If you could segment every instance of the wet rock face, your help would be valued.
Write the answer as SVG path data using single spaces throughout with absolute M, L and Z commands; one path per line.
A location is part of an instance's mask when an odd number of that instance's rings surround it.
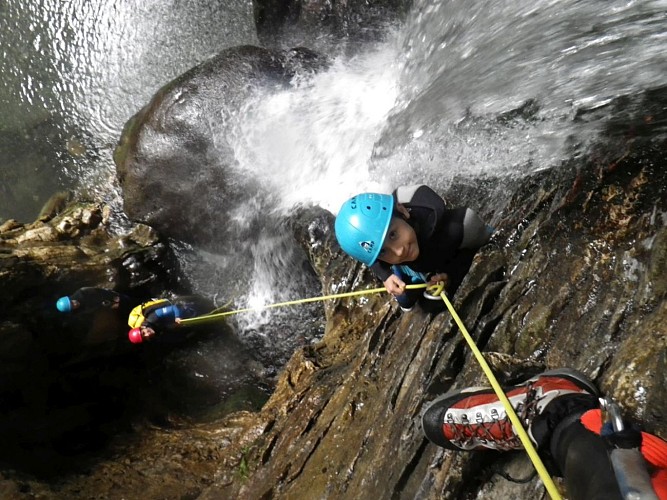
M 140 346 L 129 343 L 127 319 L 130 308 L 152 297 L 188 293 L 170 248 L 155 230 L 143 224 L 118 229 L 108 206 L 98 203 L 73 200 L 59 195 L 46 205 L 38 221 L 26 225 L 13 219 L 0 224 L 0 425 L 4 443 L 0 450 L 0 498 L 18 498 L 43 492 L 47 498 L 55 498 L 47 482 L 88 468 L 94 455 L 108 449 L 116 436 L 141 436 L 135 429 L 154 424 L 163 429 L 180 426 L 185 417 L 215 406 L 216 415 L 257 405 L 267 399 L 258 382 L 260 367 L 223 322 L 180 331 Z M 89 307 L 72 313 L 57 312 L 56 300 L 82 287 L 99 287 L 120 291 L 124 296 L 119 309 Z M 126 458 L 116 465 L 113 461 L 100 469 L 113 476 L 107 484 L 97 481 L 96 494 L 115 485 L 114 473 L 124 472 L 123 484 L 131 485 L 133 475 L 142 476 L 141 468 L 153 465 L 164 449 L 165 442 L 159 442 L 150 454 L 140 446 L 133 472 L 128 475 Z M 200 362 L 193 374 L 188 354 L 199 349 L 218 349 L 217 364 Z M 217 453 L 215 446 L 200 442 L 186 453 L 195 464 Z M 133 495 L 166 498 L 177 478 L 140 493 L 141 485 Z M 46 483 L 17 480 L 14 471 L 40 478 Z M 206 312 L 214 307 L 202 297 L 192 297 Z M 202 478 L 210 477 L 212 466 L 197 471 Z M 61 498 L 78 498 L 79 492 L 67 492 Z M 221 404 L 220 393 L 235 395 Z M 170 455 L 164 466 L 181 461 Z M 191 440 L 199 439 L 196 431 Z
M 325 62 L 307 48 L 279 51 L 249 46 L 228 49 L 184 74 L 160 90 L 148 105 L 141 110 L 126 125 L 114 155 L 119 180 L 123 190 L 124 210 L 131 219 L 148 224 L 163 234 L 185 241 L 205 244 L 222 231 L 227 219 L 226 209 L 243 193 L 236 191 L 227 176 L 228 170 L 236 161 L 227 139 L 230 129 L 229 124 L 245 100 L 261 87 L 286 86 L 297 73 L 306 73 L 321 67 Z
M 60 480 L 56 487 L 41 481 L 21 481 L 8 472 L 0 486 L 13 494 L 66 498 L 105 496 L 165 498 L 541 498 L 546 493 L 536 477 L 526 484 L 505 480 L 497 471 L 519 479 L 530 477 L 534 469 L 522 453 L 458 453 L 439 449 L 423 438 L 419 416 L 427 403 L 452 388 L 486 384 L 486 380 L 447 311 L 433 316 L 418 309 L 404 315 L 384 293 L 330 301 L 325 306 L 327 329 L 322 341 L 297 351 L 282 372 L 272 396 L 259 412 L 238 412 L 206 425 L 184 425 L 147 430 L 130 446 L 116 447 L 111 458 L 101 457 L 85 474 Z M 453 303 L 501 383 L 509 385 L 547 369 L 565 366 L 582 370 L 621 405 L 628 420 L 642 423 L 645 430 L 667 438 L 667 330 L 666 274 L 667 228 L 664 112 L 650 107 L 650 121 L 640 114 L 634 120 L 614 121 L 607 133 L 610 139 L 583 157 L 512 184 L 505 181 L 455 185 L 443 195 L 455 203 L 470 204 L 498 229 L 493 242 L 480 250 Z M 333 240 L 333 216 L 316 206 L 300 209 L 289 223 L 322 281 L 325 294 L 378 286 L 368 270 L 343 254 Z M 55 219 L 48 230 L 39 225 L 17 232 L 13 222 L 5 226 L 7 249 L 22 235 L 25 244 L 39 247 L 46 238 L 81 229 L 79 217 L 67 224 Z M 37 271 L 10 250 L 11 266 L 28 279 Z M 65 425 L 74 419 L 66 413 L 56 415 L 53 425 Z M 20 336 L 26 329 L 7 326 L 6 332 Z M 32 353 L 32 347 L 25 344 L 16 353 Z M 76 251 L 66 258 L 76 261 Z
M 667 437 L 667 408 L 665 394 L 667 344 L 664 257 L 666 251 L 667 175 L 664 170 L 664 138 L 663 134 L 615 138 L 586 158 L 521 181 L 500 214 L 483 207 L 482 212 L 499 228 L 494 242 L 481 250 L 456 297 L 455 306 L 502 384 L 512 384 L 546 369 L 566 366 L 582 370 L 623 407 L 626 418 L 663 437 Z M 445 451 L 426 442 L 419 427 L 419 416 L 426 403 L 453 387 L 484 384 L 486 380 L 447 312 L 433 317 L 419 311 L 403 314 L 384 296 L 333 301 L 327 309 L 328 330 L 322 342 L 294 355 L 271 399 L 259 414 L 248 421 L 244 436 L 226 450 L 217 481 L 199 498 L 237 497 L 242 498 L 455 498 L 484 496 L 490 498 L 534 498 L 543 492 L 539 479 L 520 485 L 493 475 L 496 469 L 517 478 L 529 477 L 534 470 L 523 454 L 459 453 Z M 324 214 L 311 213 L 313 224 L 302 224 L 302 237 L 325 284 L 325 293 L 358 288 L 374 283 L 365 269 L 354 264 L 331 243 L 320 246 L 316 241 L 331 242 Z M 446 194 L 455 201 L 480 194 L 462 185 Z M 235 473 L 242 466 L 248 476 L 239 480 Z
M 37 221 L 27 224 L 14 220 L 7 221 L 0 226 L 0 278 L 2 285 L 1 312 L 4 318 L 27 318 L 41 300 L 53 297 L 53 303 L 48 305 L 55 310 L 55 299 L 72 292 L 80 286 L 92 286 L 149 292 L 167 288 L 175 263 L 166 245 L 154 230 L 144 225 L 136 225 L 124 234 L 115 234 L 110 227 L 111 209 L 101 203 L 74 201 L 70 202 L 59 193 L 53 201 L 48 203 Z
M 111 492 L 128 498 L 146 490 L 157 497 L 236 498 L 538 498 L 545 492 L 537 476 L 524 485 L 497 475 L 497 471 L 519 479 L 530 478 L 534 469 L 523 453 L 459 453 L 442 450 L 427 442 L 420 429 L 420 413 L 428 402 L 452 388 L 487 383 L 448 312 L 433 316 L 418 310 L 403 315 L 385 294 L 337 300 L 326 303 L 327 331 L 322 341 L 297 351 L 283 371 L 273 395 L 260 411 L 237 413 L 211 425 L 144 434 L 144 441 L 124 453 L 125 459 L 102 461 L 94 470 L 61 486 L 60 494 Z M 479 205 L 480 213 L 498 228 L 494 241 L 479 252 L 453 303 L 501 383 L 510 385 L 549 368 L 566 366 L 582 370 L 620 403 L 628 419 L 642 422 L 646 430 L 667 438 L 665 391 L 667 319 L 664 270 L 667 240 L 665 226 L 667 173 L 663 170 L 665 141 L 661 134 L 616 139 L 585 158 L 522 180 L 518 185 L 495 184 L 501 191 L 512 190 L 502 207 Z M 332 236 L 333 215 L 314 206 L 297 211 L 290 224 L 322 280 L 324 294 L 377 286 L 367 269 L 343 255 Z M 480 189 L 494 195 L 493 182 L 483 186 L 457 185 L 444 195 L 458 203 L 480 198 Z M 48 485 L 31 483 L 32 492 L 49 491 Z

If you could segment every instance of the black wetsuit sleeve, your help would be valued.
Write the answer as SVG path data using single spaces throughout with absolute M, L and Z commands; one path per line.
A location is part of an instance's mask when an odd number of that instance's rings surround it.
M 456 254 L 445 266 L 442 272 L 446 273 L 448 277 L 446 291 L 449 296 L 453 296 L 467 274 L 472 264 L 476 252 L 474 250 L 464 249 L 460 249 Z
M 158 325 L 159 319 L 155 313 L 154 312 L 150 312 L 144 316 L 144 319 L 142 323 L 142 326 L 146 325 L 147 326 L 154 327 Z
M 409 207 L 412 206 L 427 208 L 434 211 L 435 220 L 440 219 L 446 208 L 446 203 L 442 197 L 429 187 L 425 185 L 417 185 L 413 186 L 401 186 L 393 192 L 395 201 Z
M 392 273 L 390 266 L 380 261 L 376 261 L 370 268 L 373 273 L 384 283 L 386 280 Z
M 73 293 L 70 298 L 77 301 L 81 304 L 81 308 L 92 308 L 105 307 L 109 308 L 118 300 L 119 294 L 112 290 L 94 287 L 83 287 Z

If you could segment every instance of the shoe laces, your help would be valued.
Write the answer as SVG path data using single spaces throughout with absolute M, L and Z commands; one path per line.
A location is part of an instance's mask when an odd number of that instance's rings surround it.
M 523 448 L 520 438 L 515 433 L 507 412 L 502 418 L 497 408 L 491 408 L 487 417 L 481 412 L 476 413 L 474 421 L 469 420 L 468 414 L 462 414 L 459 423 L 455 421 L 451 413 L 447 413 L 445 422 L 453 435 L 449 440 L 454 444 L 464 449 L 469 449 L 479 445 L 498 450 L 514 450 Z M 526 388 L 526 394 L 524 399 L 518 403 L 514 409 L 524 426 L 528 426 L 535 416 L 539 414 L 538 403 L 541 398 L 537 397 L 537 391 L 531 382 Z

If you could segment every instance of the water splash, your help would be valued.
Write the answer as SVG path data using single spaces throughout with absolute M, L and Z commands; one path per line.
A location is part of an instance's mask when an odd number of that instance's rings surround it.
M 402 34 L 404 63 L 398 102 L 380 142 L 384 155 L 401 153 L 397 161 L 428 164 L 428 157 L 443 158 L 446 164 L 438 163 L 426 169 L 489 171 L 505 169 L 520 176 L 533 170 L 557 166 L 574 142 L 584 146 L 598 131 L 599 123 L 581 123 L 574 119 L 578 111 L 602 106 L 614 98 L 664 84 L 664 56 L 665 42 L 664 1 L 596 1 L 590 2 L 541 0 L 530 4 L 503 0 L 465 4 L 427 0 L 416 4 Z M 509 122 L 497 123 L 498 117 L 527 103 L 534 102 L 532 111 L 526 116 L 517 115 Z
M 268 92 L 245 104 L 228 137 L 238 162 L 229 176 L 246 197 L 230 210 L 232 217 L 217 255 L 189 248 L 182 260 L 198 291 L 225 301 L 238 295 L 249 305 L 295 298 L 314 289 L 312 276 L 301 279 L 303 256 L 298 254 L 287 230 L 276 223 L 298 203 L 316 203 L 336 213 L 343 200 L 360 191 L 388 192 L 398 184 L 426 182 L 443 191 L 453 176 L 520 175 L 558 165 L 564 152 L 597 132 L 595 122 L 576 122 L 577 111 L 603 105 L 613 98 L 664 83 L 664 56 L 667 39 L 664 20 L 665 0 L 623 1 L 538 0 L 532 3 L 503 0 L 467 3 L 418 0 L 405 25 L 385 42 L 351 58 L 339 57 L 327 71 L 293 84 L 293 89 Z M 76 182 L 98 196 L 120 203 L 110 153 L 126 120 L 148 102 L 158 88 L 212 54 L 235 44 L 257 43 L 248 0 L 221 2 L 151 0 L 140 4 L 126 0 L 102 1 L 6 0 L 0 14 L 0 39 L 4 48 L 0 102 L 4 110 L 2 127 L 23 130 L 51 120 L 60 134 L 49 138 L 55 174 Z M 266 328 L 298 323 L 298 314 L 249 316 L 245 326 L 266 333 Z M 5 159 L 9 169 L 26 163 Z
M 349 60 L 337 59 L 328 70 L 308 80 L 299 82 L 289 90 L 261 95 L 247 104 L 241 113 L 231 141 L 238 163 L 237 175 L 253 177 L 276 199 L 275 210 L 282 213 L 288 212 L 297 204 L 317 204 L 335 212 L 346 198 L 362 190 L 391 190 L 391 178 L 376 179 L 369 174 L 369 164 L 375 143 L 397 96 L 397 79 L 399 74 L 396 47 L 389 44 Z

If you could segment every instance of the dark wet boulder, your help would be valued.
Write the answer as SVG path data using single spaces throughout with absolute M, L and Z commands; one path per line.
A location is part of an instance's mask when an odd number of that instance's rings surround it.
M 230 131 L 229 124 L 244 102 L 260 88 L 285 88 L 297 74 L 306 74 L 323 66 L 324 60 L 309 50 L 300 48 L 284 51 L 271 50 L 252 46 L 242 46 L 226 50 L 182 75 L 158 91 L 151 101 L 126 124 L 114 156 L 124 201 L 124 210 L 131 219 L 148 224 L 165 235 L 190 242 L 207 243 L 228 220 L 226 210 L 235 198 L 243 195 L 233 188 L 236 181 L 229 170 L 237 162 L 227 138 Z

